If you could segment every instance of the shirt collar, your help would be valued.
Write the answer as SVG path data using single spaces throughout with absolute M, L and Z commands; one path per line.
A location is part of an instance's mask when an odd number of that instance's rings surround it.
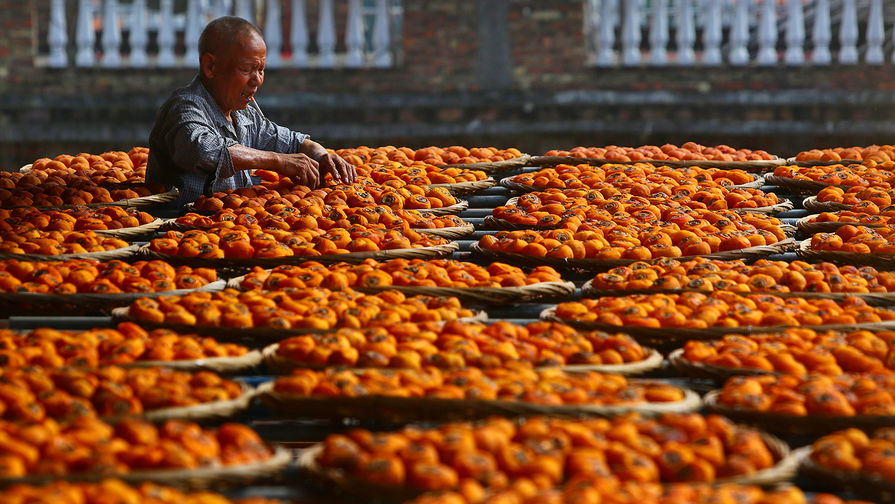
M 228 128 L 234 128 L 238 124 L 244 126 L 252 122 L 251 118 L 248 115 L 248 108 L 245 110 L 235 110 L 230 113 L 235 123 L 228 121 L 215 100 L 197 74 L 194 78 L 189 87 L 193 89 L 204 98 L 209 105 L 213 115 L 212 119 L 219 127 Z

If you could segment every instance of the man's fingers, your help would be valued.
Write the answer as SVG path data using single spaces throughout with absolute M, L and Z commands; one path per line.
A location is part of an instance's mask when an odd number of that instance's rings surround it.
M 355 171 L 354 166 L 350 164 L 346 161 L 340 159 L 339 167 L 340 175 L 341 180 L 346 183 L 353 183 L 356 175 Z

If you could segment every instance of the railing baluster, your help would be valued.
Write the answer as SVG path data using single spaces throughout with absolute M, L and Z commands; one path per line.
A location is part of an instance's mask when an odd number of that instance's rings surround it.
M 695 56 L 693 46 L 695 42 L 695 29 L 693 15 L 690 0 L 678 0 L 677 10 L 679 19 L 677 30 L 677 63 L 680 65 L 692 65 L 695 60 Z
M 356 68 L 362 66 L 363 62 L 363 37 L 364 33 L 363 18 L 361 7 L 360 0 L 349 0 L 346 27 L 345 41 L 347 53 L 345 63 L 347 67 Z
M 597 66 L 606 67 L 615 65 L 614 45 L 615 41 L 615 26 L 618 18 L 616 14 L 618 9 L 617 0 L 602 0 L 598 40 Z
M 703 56 L 703 64 L 710 66 L 720 65 L 722 61 L 720 46 L 722 41 L 721 2 L 712 0 L 708 2 L 706 24 L 704 30 L 704 42 L 705 50 Z
M 67 27 L 65 11 L 65 0 L 52 0 L 48 30 L 48 41 L 50 52 L 49 54 L 48 65 L 53 68 L 62 68 L 68 66 L 68 56 L 66 50 L 68 40 L 67 33 Z
M 634 66 L 640 64 L 641 60 L 640 46 L 641 38 L 640 7 L 640 0 L 625 0 L 625 15 L 622 27 L 622 44 L 623 48 L 622 57 L 622 63 L 626 66 Z
M 175 64 L 174 50 L 175 40 L 175 35 L 173 19 L 173 0 L 161 0 L 160 3 L 158 37 L 159 52 L 157 60 L 157 66 L 164 68 L 173 67 Z
M 105 0 L 103 6 L 102 35 L 102 43 L 103 49 L 102 66 L 112 68 L 119 67 L 121 63 L 120 56 L 121 33 L 118 24 L 118 5 L 117 0 Z
M 185 66 L 198 65 L 200 56 L 198 49 L 198 40 L 204 25 L 201 14 L 201 9 L 200 0 L 188 0 L 186 16 L 186 25 L 184 33 L 184 44 L 186 48 L 183 61 Z
M 390 18 L 390 12 L 387 0 L 377 0 L 376 5 L 372 39 L 373 45 L 373 65 L 379 68 L 390 67 L 392 64 Z
M 219 17 L 226 16 L 230 14 L 226 0 L 215 0 L 213 4 L 212 17 L 215 19 Z
M 266 66 L 270 68 L 280 68 L 282 65 L 282 50 L 283 46 L 282 37 L 280 0 L 268 0 L 265 17 L 264 36 L 267 47 L 267 53 Z
M 255 21 L 254 17 L 252 13 L 252 2 L 249 0 L 236 0 L 235 11 L 236 16 L 247 20 L 254 23 Z
M 762 13 L 759 26 L 759 49 L 757 59 L 758 65 L 773 65 L 777 63 L 778 56 L 776 48 L 777 38 L 776 2 L 766 1 L 762 5 Z
M 803 7 L 802 0 L 788 0 L 787 4 L 788 10 L 786 30 L 786 38 L 787 48 L 784 55 L 784 62 L 788 65 L 800 65 L 804 63 L 804 49 L 805 33 Z
M 130 51 L 129 62 L 130 66 L 139 68 L 146 67 L 148 63 L 146 48 L 148 44 L 148 34 L 146 0 L 134 0 L 132 8 L 132 13 L 129 42 L 130 46 Z
M 748 64 L 749 60 L 749 54 L 747 46 L 749 35 L 749 4 L 752 0 L 736 0 L 735 11 L 732 21 L 731 36 L 730 42 L 731 48 L 729 59 L 731 65 L 740 66 Z
M 667 46 L 669 41 L 668 26 L 668 13 L 666 9 L 667 4 L 666 0 L 656 0 L 653 9 L 650 32 L 650 63 L 659 66 L 664 66 L 667 61 Z
M 816 65 L 827 65 L 831 63 L 832 59 L 829 47 L 832 38 L 829 0 L 818 0 L 815 9 L 815 19 L 812 34 L 813 46 L 811 62 Z
M 79 0 L 79 7 L 76 31 L 76 40 L 77 48 L 75 61 L 77 66 L 84 67 L 93 67 L 95 59 L 95 53 L 94 46 L 95 42 L 94 19 L 92 5 L 89 0 Z
M 856 6 L 855 0 L 844 0 L 842 17 L 839 34 L 840 50 L 838 56 L 838 60 L 840 64 L 854 64 L 858 62 L 858 54 L 856 45 L 858 38 L 858 28 Z
M 293 64 L 300 69 L 308 66 L 308 50 L 309 40 L 306 17 L 304 0 L 292 0 L 291 9 L 291 30 L 290 41 L 292 53 Z
M 600 4 L 600 0 L 584 0 L 584 6 L 585 12 L 583 22 L 583 31 L 585 38 L 587 65 L 592 65 L 596 63 L 596 53 L 598 46 L 598 41 L 597 32 L 600 20 L 599 12 Z
M 865 55 L 865 61 L 867 64 L 878 65 L 883 63 L 885 59 L 882 47 L 884 40 L 884 25 L 882 5 L 881 0 L 871 0 L 870 8 L 867 20 L 867 49 Z
M 317 41 L 318 49 L 318 66 L 326 68 L 334 67 L 335 63 L 334 49 L 336 41 L 332 0 L 321 0 L 319 6 L 318 29 Z

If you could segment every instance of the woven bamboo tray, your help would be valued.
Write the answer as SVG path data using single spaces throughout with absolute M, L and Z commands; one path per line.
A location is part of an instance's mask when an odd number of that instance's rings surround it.
M 147 481 L 184 489 L 216 489 L 220 487 L 242 486 L 255 482 L 281 476 L 283 472 L 292 461 L 292 452 L 283 447 L 275 446 L 271 457 L 262 462 L 232 466 L 201 467 L 193 469 L 181 469 L 138 470 L 122 474 L 112 474 L 99 472 L 58 475 L 37 475 L 18 478 L 0 478 L 0 486 L 19 484 L 39 485 L 57 480 L 97 482 L 112 477 L 133 484 Z
M 566 365 L 557 368 L 568 373 L 580 373 L 593 371 L 595 372 L 617 374 L 627 376 L 636 376 L 660 368 L 664 361 L 663 355 L 654 349 L 644 347 L 647 356 L 643 361 L 612 365 Z M 262 352 L 264 361 L 268 369 L 272 372 L 286 375 L 295 369 L 326 369 L 322 366 L 315 366 L 302 363 L 283 357 L 277 354 L 279 344 L 275 343 L 265 348 Z
M 810 246 L 811 239 L 808 239 L 801 242 L 797 251 L 798 256 L 806 261 L 817 262 L 827 261 L 843 265 L 866 266 L 871 266 L 878 269 L 889 270 L 895 269 L 895 254 L 869 253 L 854 253 L 838 251 L 825 251 L 813 250 Z
M 15 259 L 21 261 L 62 261 L 70 259 L 94 259 L 100 261 L 106 261 L 116 259 L 129 259 L 137 256 L 140 249 L 140 245 L 130 245 L 130 246 L 99 252 L 77 253 L 52 255 L 32 254 L 0 253 L 0 260 L 6 260 Z
M 460 213 L 468 208 L 468 201 L 461 199 L 457 199 L 457 203 L 439 208 L 423 209 L 414 209 L 406 208 L 406 210 L 416 210 L 428 212 L 434 215 L 447 215 Z M 183 213 L 195 213 L 201 215 L 213 215 L 216 211 L 196 210 L 194 203 L 191 202 L 184 205 L 183 209 Z M 178 228 L 172 227 L 163 229 L 192 229 L 191 227 L 185 226 L 182 228 Z
M 154 423 L 162 423 L 169 420 L 185 420 L 199 423 L 224 421 L 230 419 L 248 408 L 252 400 L 256 395 L 256 389 L 242 383 L 243 394 L 239 397 L 232 399 L 199 404 L 190 406 L 172 407 L 150 410 L 138 415 L 128 416 L 103 417 L 103 420 L 109 423 L 115 423 L 123 418 L 136 417 Z
M 248 328 L 160 323 L 153 323 L 131 318 L 129 314 L 129 306 L 112 309 L 111 316 L 114 323 L 128 321 L 133 322 L 147 329 L 168 329 L 185 334 L 193 334 L 212 337 L 218 341 L 239 343 L 250 348 L 256 348 L 263 347 L 290 337 L 306 334 L 321 334 L 339 331 L 339 326 L 329 329 L 295 328 L 286 329 L 262 327 L 252 327 Z M 473 317 L 457 319 L 466 322 L 482 322 L 488 319 L 487 313 L 483 311 L 476 311 Z
M 589 364 L 561 366 L 558 368 L 568 373 L 587 372 L 591 371 L 603 373 L 619 374 L 626 376 L 634 376 L 646 373 L 662 367 L 664 362 L 662 354 L 656 350 L 648 347 L 643 347 L 647 357 L 641 361 L 614 365 L 610 364 L 602 365 L 591 365 Z
M 683 413 L 698 410 L 702 404 L 698 394 L 688 389 L 682 389 L 685 395 L 683 400 L 672 403 L 637 403 L 606 406 L 592 405 L 573 405 L 549 406 L 519 401 L 495 400 L 459 400 L 435 398 L 410 398 L 382 396 L 336 397 L 303 397 L 280 394 L 273 390 L 274 382 L 267 382 L 258 387 L 258 395 L 263 403 L 281 415 L 296 416 L 303 418 L 356 418 L 366 420 L 385 420 L 403 422 L 435 420 L 441 421 L 482 419 L 494 415 L 512 417 L 534 416 L 538 415 L 575 417 L 593 415 L 604 417 L 636 412 L 646 415 L 657 415 L 665 413 Z
M 241 356 L 214 357 L 192 360 L 158 361 L 157 360 L 137 361 L 126 364 L 118 364 L 119 367 L 126 368 L 160 367 L 173 369 L 178 371 L 194 373 L 202 370 L 211 371 L 223 375 L 233 375 L 246 372 L 260 365 L 263 360 L 261 352 L 257 350 L 252 350 Z
M 483 249 L 476 242 L 469 247 L 474 256 L 521 266 L 536 266 L 545 265 L 569 271 L 590 272 L 598 271 L 631 264 L 638 261 L 627 259 L 567 259 L 529 256 L 522 254 Z M 674 259 L 684 261 L 698 257 L 726 260 L 735 259 L 756 259 L 788 251 L 796 245 L 793 239 L 786 239 L 772 245 L 753 247 L 737 250 L 725 251 L 699 256 L 687 256 Z
M 809 292 L 790 292 L 786 293 L 778 292 L 767 293 L 759 292 L 737 292 L 738 295 L 769 294 L 783 298 L 797 297 L 819 299 L 830 299 L 838 301 L 844 300 L 848 297 L 857 297 L 874 306 L 888 306 L 895 305 L 895 293 L 856 293 L 834 292 L 827 293 Z M 604 290 L 593 288 L 593 280 L 589 280 L 582 287 L 582 297 L 587 298 L 610 297 L 618 297 L 636 294 L 679 294 L 687 292 L 697 292 L 709 295 L 712 291 L 693 289 L 626 289 Z
M 796 223 L 797 228 L 802 232 L 806 234 L 833 232 L 846 225 L 862 226 L 870 228 L 885 227 L 885 224 L 871 223 L 841 222 L 835 222 L 831 221 L 825 222 L 809 222 L 817 216 L 815 215 L 810 215 L 799 219 Z
M 532 157 L 528 154 L 522 154 L 522 156 L 506 160 L 493 162 L 462 163 L 448 164 L 439 167 L 444 168 L 454 167 L 472 170 L 479 170 L 489 174 L 506 172 L 514 169 L 521 168 L 527 165 Z
M 512 180 L 512 177 L 508 177 L 500 180 L 499 184 L 504 187 L 510 190 L 522 193 L 541 192 L 551 188 L 539 186 L 528 185 L 516 182 Z M 731 186 L 734 188 L 758 188 L 766 184 L 765 178 L 762 176 L 753 174 L 754 180 L 744 184 Z M 560 188 L 563 189 L 580 189 L 578 188 Z
M 172 264 L 212 268 L 250 268 L 256 266 L 271 268 L 281 265 L 299 265 L 307 261 L 314 261 L 328 264 L 338 262 L 359 263 L 366 259 L 374 259 L 380 261 L 398 258 L 415 259 L 431 259 L 448 257 L 460 248 L 456 241 L 444 244 L 427 247 L 388 250 L 371 252 L 360 252 L 314 256 L 293 256 L 273 258 L 223 258 L 215 259 L 196 257 L 184 257 L 160 253 L 150 250 L 148 245 L 143 246 L 140 251 L 141 255 L 147 258 L 164 260 Z
M 733 376 L 747 375 L 745 376 L 769 374 L 778 375 L 782 373 L 764 371 L 759 369 L 738 367 L 729 367 L 690 361 L 684 357 L 684 349 L 680 348 L 671 352 L 668 356 L 668 360 L 671 366 L 686 376 L 694 378 L 709 379 L 713 380 L 717 382 L 722 382 Z
M 728 334 L 745 334 L 778 332 L 794 327 L 811 329 L 819 332 L 831 330 L 851 331 L 864 330 L 895 330 L 895 321 L 886 321 L 877 323 L 855 324 L 843 324 L 792 326 L 752 326 L 730 327 L 711 327 L 702 329 L 680 328 L 659 328 L 632 326 L 618 326 L 596 322 L 587 322 L 562 319 L 555 315 L 556 307 L 549 307 L 541 312 L 540 317 L 543 320 L 563 323 L 582 330 L 596 330 L 608 332 L 623 332 L 631 336 L 640 343 L 663 350 L 672 350 L 681 346 L 690 340 L 702 340 L 719 339 Z
M 162 219 L 157 219 L 152 222 L 138 226 L 117 229 L 97 230 L 93 231 L 98 235 L 120 238 L 126 240 L 144 236 L 158 231 L 165 221 Z
M 827 212 L 832 212 L 842 210 L 851 210 L 852 206 L 836 202 L 822 202 L 818 201 L 816 196 L 812 195 L 805 198 L 803 202 L 803 207 L 808 210 L 816 213 Z
M 582 365 L 568 365 L 556 367 L 544 367 L 539 369 L 555 368 L 570 373 L 596 372 L 618 374 L 626 376 L 633 376 L 649 372 L 662 366 L 664 359 L 661 353 L 651 348 L 644 348 L 647 357 L 642 361 L 613 365 L 594 365 L 590 364 Z M 285 375 L 296 369 L 314 369 L 319 370 L 326 369 L 326 366 L 316 366 L 312 364 L 299 362 L 282 356 L 278 354 L 279 343 L 273 343 L 262 350 L 263 361 L 268 369 L 273 373 Z
M 794 165 L 802 167 L 825 166 L 830 166 L 838 164 L 846 165 L 855 164 L 862 164 L 864 161 L 851 159 L 843 159 L 839 161 L 798 161 L 795 156 L 785 159 L 785 165 Z
M 462 182 L 450 184 L 430 184 L 425 187 L 432 188 L 444 188 L 454 195 L 465 195 L 477 193 L 496 185 L 496 182 L 493 178 L 489 177 L 483 180 L 466 182 Z
M 719 402 L 720 390 L 713 390 L 704 396 L 703 401 L 705 408 L 711 412 L 721 414 L 736 421 L 756 426 L 772 432 L 787 435 L 801 435 L 822 436 L 840 430 L 853 427 L 866 431 L 871 431 L 880 427 L 895 425 L 895 415 L 865 415 L 843 416 L 801 416 L 762 412 L 727 406 Z
M 759 171 L 772 170 L 776 167 L 787 164 L 787 160 L 779 157 L 772 160 L 750 161 L 725 161 L 703 160 L 647 160 L 622 162 L 595 158 L 583 158 L 571 156 L 532 156 L 530 164 L 538 166 L 555 166 L 559 164 L 569 164 L 573 165 L 582 164 L 602 165 L 607 164 L 626 164 L 649 163 L 657 166 L 715 168 L 734 169 L 741 169 L 747 171 Z
M 824 490 L 837 492 L 850 491 L 865 499 L 870 499 L 874 502 L 885 503 L 895 502 L 895 482 L 886 479 L 879 475 L 860 471 L 851 472 L 834 470 L 823 466 L 815 462 L 810 456 L 812 452 L 812 446 L 806 446 L 795 451 L 800 460 L 799 472 L 816 482 Z
M 344 494 L 361 499 L 368 499 L 372 494 L 378 501 L 389 502 L 405 502 L 414 498 L 423 493 L 423 489 L 417 489 L 407 486 L 395 487 L 373 484 L 348 475 L 337 469 L 323 467 L 317 462 L 323 451 L 322 442 L 301 450 L 296 461 L 300 472 L 306 477 L 330 492 Z M 786 443 L 768 433 L 760 432 L 763 439 L 774 456 L 776 463 L 773 467 L 747 475 L 718 479 L 711 483 L 716 484 L 731 484 L 771 486 L 791 480 L 798 473 L 799 459 L 795 456 Z
M 366 287 L 353 287 L 357 290 L 366 293 L 376 293 L 388 290 L 397 290 L 402 292 L 406 295 L 424 295 L 437 297 L 444 296 L 454 296 L 465 302 L 480 304 L 516 303 L 547 299 L 565 298 L 573 294 L 575 290 L 575 284 L 571 282 L 543 282 L 519 287 L 468 287 L 464 288 L 444 287 L 408 286 Z
M 397 290 L 409 296 L 418 295 L 423 295 L 435 297 L 453 296 L 465 302 L 484 304 L 519 302 L 524 302 L 543 299 L 564 298 L 573 294 L 575 290 L 575 284 L 571 282 L 542 282 L 518 287 L 441 287 L 419 286 L 398 286 L 394 285 L 379 287 L 351 286 L 356 290 L 368 294 L 374 294 L 390 290 Z M 227 288 L 242 290 L 244 275 L 228 280 Z
M 0 313 L 21 311 L 30 313 L 36 311 L 60 313 L 99 311 L 108 311 L 115 307 L 126 305 L 142 297 L 156 298 L 161 296 L 182 295 L 198 291 L 216 291 L 223 290 L 226 286 L 226 282 L 222 279 L 195 289 L 179 289 L 166 291 L 143 293 L 99 294 L 89 293 L 65 294 L 26 293 L 12 292 L 0 292 Z
M 180 192 L 175 188 L 166 192 L 152 195 L 103 203 L 91 203 L 84 205 L 67 205 L 45 206 L 35 207 L 44 210 L 60 210 L 81 207 L 95 208 L 111 206 L 115 206 L 131 208 L 144 208 L 161 205 L 175 200 L 179 198 Z M 20 208 L 24 206 L 1 207 L 4 208 Z
M 475 226 L 469 222 L 461 226 L 425 229 L 421 228 L 412 228 L 419 233 L 434 236 L 439 236 L 448 239 L 461 239 L 466 238 L 474 234 L 475 230 Z
M 841 187 L 847 190 L 850 186 L 843 186 L 825 183 L 809 180 L 797 179 L 786 177 L 781 177 L 770 174 L 766 176 L 766 182 L 771 185 L 775 185 L 782 188 L 797 194 L 815 194 L 827 187 Z

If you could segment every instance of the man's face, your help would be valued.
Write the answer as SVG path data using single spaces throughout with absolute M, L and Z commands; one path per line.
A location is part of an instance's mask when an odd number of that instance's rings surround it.
M 247 107 L 264 80 L 264 70 L 266 62 L 266 45 L 260 36 L 252 32 L 241 36 L 231 45 L 214 56 L 214 60 L 209 77 L 212 84 L 212 94 L 224 113 L 229 119 L 231 110 L 241 110 Z

